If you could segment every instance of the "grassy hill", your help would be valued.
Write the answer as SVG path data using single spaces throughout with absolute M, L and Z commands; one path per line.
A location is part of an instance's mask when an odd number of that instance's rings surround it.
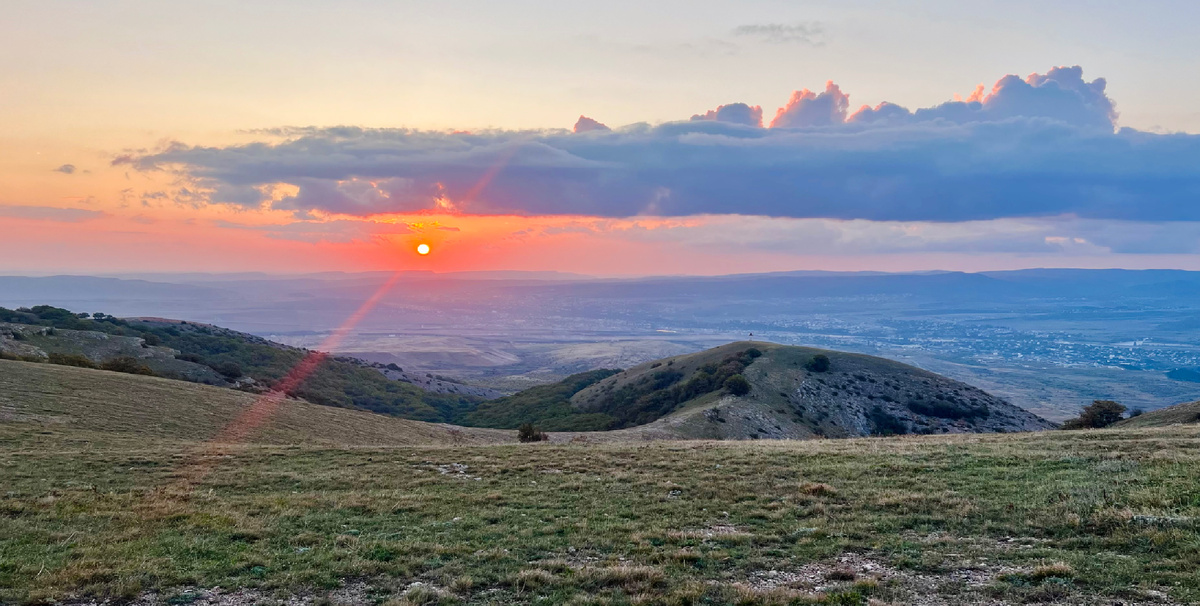
M 76 435 L 103 434 L 135 440 L 204 440 L 213 437 L 260 396 L 254 394 L 168 379 L 56 365 L 0 360 L 0 435 L 8 443 L 36 440 L 37 436 L 65 434 Z M 254 444 L 393 445 L 472 443 L 492 443 L 516 440 L 513 432 L 438 425 L 319 405 L 299 400 L 286 400 L 269 422 L 250 436 Z
M 1053 425 L 980 390 L 916 368 L 875 357 L 765 343 L 742 342 L 638 365 L 626 370 L 595 370 L 574 375 L 560 382 L 491 401 L 472 395 L 470 388 L 439 377 L 430 384 L 450 386 L 438 393 L 417 387 L 398 367 L 392 370 L 351 358 L 325 358 L 308 378 L 288 394 L 318 404 L 371 411 L 407 419 L 509 429 L 531 422 L 543 430 L 562 432 L 636 430 L 644 437 L 738 439 L 836 437 L 875 435 L 1023 431 L 1049 428 Z M 267 391 L 311 352 L 214 326 L 162 319 L 122 319 L 100 314 L 79 314 L 46 305 L 23 310 L 0 309 L 0 357 L 108 368 L 257 392 Z M 813 363 L 820 358 L 828 368 Z
M 656 437 L 724 439 L 842 437 L 882 435 L 1027 431 L 1052 428 L 1053 424 L 969 385 L 890 360 L 835 351 L 752 342 L 738 342 L 696 353 L 645 363 L 623 371 L 598 371 L 575 375 L 563 381 L 485 403 L 462 419 L 473 424 L 512 428 L 529 421 L 548 431 L 629 430 Z
M 503 444 L 514 432 L 450 428 L 289 400 L 248 444 L 220 449 L 205 476 L 180 485 L 190 453 L 210 452 L 204 442 L 253 400 L 253 394 L 158 378 L 42 364 L 0 362 L 0 604 L 119 603 L 250 606 L 260 604 L 723 604 L 766 605 L 969 604 L 1185 604 L 1200 601 L 1200 426 L 980 435 L 968 434 L 806 441 Z M 638 439 L 630 428 L 605 435 Z
M 1184 403 L 1144 413 L 1118 422 L 1114 427 L 1127 428 L 1139 428 L 1162 427 L 1178 424 L 1193 424 L 1200 423 L 1200 401 Z
M 121 319 L 99 313 L 86 318 L 64 309 L 38 305 L 25 311 L 0 308 L 0 357 L 88 365 L 100 365 L 124 362 L 122 368 L 170 378 L 260 392 L 270 388 L 311 352 L 274 343 L 255 336 L 209 325 L 162 319 Z M 290 395 L 328 406 L 360 409 L 403 418 L 445 423 L 472 409 L 482 399 L 465 393 L 436 393 L 399 380 L 391 380 L 371 365 L 355 359 L 335 357 L 323 360 L 308 379 L 294 389 Z

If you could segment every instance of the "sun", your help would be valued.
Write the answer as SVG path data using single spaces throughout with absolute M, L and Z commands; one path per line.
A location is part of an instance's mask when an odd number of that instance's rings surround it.
M 416 249 L 419 255 L 427 255 L 430 253 L 431 249 L 429 245 L 424 243 L 420 243 Z

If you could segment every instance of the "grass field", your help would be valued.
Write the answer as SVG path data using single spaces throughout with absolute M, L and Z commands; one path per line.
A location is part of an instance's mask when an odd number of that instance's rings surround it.
M 1194 603 L 1200 599 L 1200 428 L 1194 425 L 1156 429 L 804 441 L 517 444 L 468 444 L 501 434 L 469 434 L 459 446 L 435 446 L 453 439 L 445 427 L 391 442 L 378 437 L 359 443 L 358 430 L 329 426 L 326 439 L 315 439 L 322 422 L 349 424 L 345 417 L 293 416 L 287 432 L 269 425 L 248 444 L 212 447 L 200 441 L 245 404 L 183 398 L 195 385 L 75 369 L 3 361 L 0 374 L 0 603 L 27 603 L 115 598 L 176 604 L 266 604 L 308 595 L 315 603 L 470 604 L 725 604 L 1007 603 L 1144 604 Z M 196 432 L 153 421 L 154 413 L 192 409 Z M 124 421 L 104 421 L 118 392 Z M 137 395 L 160 389 L 149 413 Z M 92 385 L 91 391 L 74 390 L 72 380 Z M 76 400 L 60 404 L 65 388 Z M 189 473 L 199 463 L 207 474 Z

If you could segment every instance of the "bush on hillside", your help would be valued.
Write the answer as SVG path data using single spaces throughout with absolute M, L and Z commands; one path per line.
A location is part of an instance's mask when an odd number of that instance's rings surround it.
M 524 423 L 518 429 L 518 438 L 520 442 L 525 443 L 547 441 L 549 437 L 546 433 L 540 431 L 531 423 Z
M 907 424 L 900 419 L 892 415 L 879 405 L 875 405 L 868 414 L 868 418 L 872 426 L 872 434 L 880 436 L 901 435 L 906 435 L 909 431 Z
M 818 373 L 823 373 L 828 371 L 830 367 L 830 360 L 825 354 L 816 354 L 813 358 L 806 363 L 805 367 L 808 371 Z
M 1122 419 L 1124 414 L 1127 410 L 1125 406 L 1110 400 L 1094 400 L 1092 404 L 1083 408 L 1079 417 L 1063 422 L 1062 429 L 1070 430 L 1109 427 Z
M 105 370 L 130 374 L 153 376 L 156 375 L 151 369 L 142 363 L 136 358 L 125 356 L 110 359 L 100 364 L 99 368 Z
M 724 383 L 724 388 L 729 391 L 732 395 L 741 396 L 748 394 L 751 390 L 751 385 L 742 374 L 735 374 L 726 379 Z
M 982 418 L 987 418 L 990 414 L 988 407 L 984 404 L 972 406 L 939 399 L 934 399 L 926 401 L 913 399 L 909 401 L 906 405 L 909 410 L 917 414 L 951 420 Z
M 240 365 L 235 362 L 225 361 L 220 362 L 216 362 L 209 365 L 213 370 L 222 375 L 228 379 L 236 379 L 243 376 L 243 371 Z
M 52 364 L 88 368 L 96 368 L 96 366 L 90 359 L 85 356 L 77 354 L 49 353 L 48 362 Z

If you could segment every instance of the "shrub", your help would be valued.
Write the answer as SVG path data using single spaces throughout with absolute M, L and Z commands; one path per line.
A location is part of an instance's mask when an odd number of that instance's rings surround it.
M 83 355 L 75 354 L 50 353 L 48 357 L 49 363 L 53 364 L 86 368 L 96 368 L 96 366 L 90 359 Z
M 817 354 L 805 364 L 805 368 L 809 371 L 819 373 L 827 372 L 830 367 L 830 360 L 825 354 Z
M 868 416 L 873 429 L 872 433 L 876 435 L 886 436 L 893 435 L 903 435 L 908 433 L 908 426 L 901 420 L 890 414 L 880 406 L 876 405 L 871 410 Z
M 724 383 L 724 387 L 733 395 L 740 396 L 748 394 L 751 390 L 751 385 L 742 374 L 736 374 L 727 378 Z
M 909 410 L 915 413 L 927 416 L 953 420 L 981 418 L 987 418 L 991 413 L 986 405 L 972 406 L 961 405 L 941 400 L 922 401 L 913 399 L 906 404 Z
M 1129 411 L 1128 416 L 1130 418 L 1141 416 L 1145 411 L 1140 407 L 1138 408 L 1134 408 Z
M 229 379 L 236 379 L 243 376 L 243 372 L 241 366 L 235 362 L 225 361 L 210 364 L 209 366 L 218 373 Z
M 145 375 L 152 376 L 156 374 L 148 367 L 143 364 L 136 358 L 125 356 L 110 359 L 100 364 L 99 368 L 105 370 L 130 374 Z
M 1114 401 L 1108 400 L 1095 400 L 1092 404 L 1083 408 L 1079 417 L 1064 422 L 1061 428 L 1069 430 L 1107 427 L 1121 420 L 1126 411 L 1126 407 Z
M 525 443 L 544 441 L 548 440 L 549 436 L 545 433 L 540 431 L 531 423 L 524 423 L 518 429 L 518 438 L 520 442 Z
M 181 353 L 174 356 L 178 360 L 199 364 L 204 364 L 204 359 L 200 356 L 196 354 L 192 353 Z

